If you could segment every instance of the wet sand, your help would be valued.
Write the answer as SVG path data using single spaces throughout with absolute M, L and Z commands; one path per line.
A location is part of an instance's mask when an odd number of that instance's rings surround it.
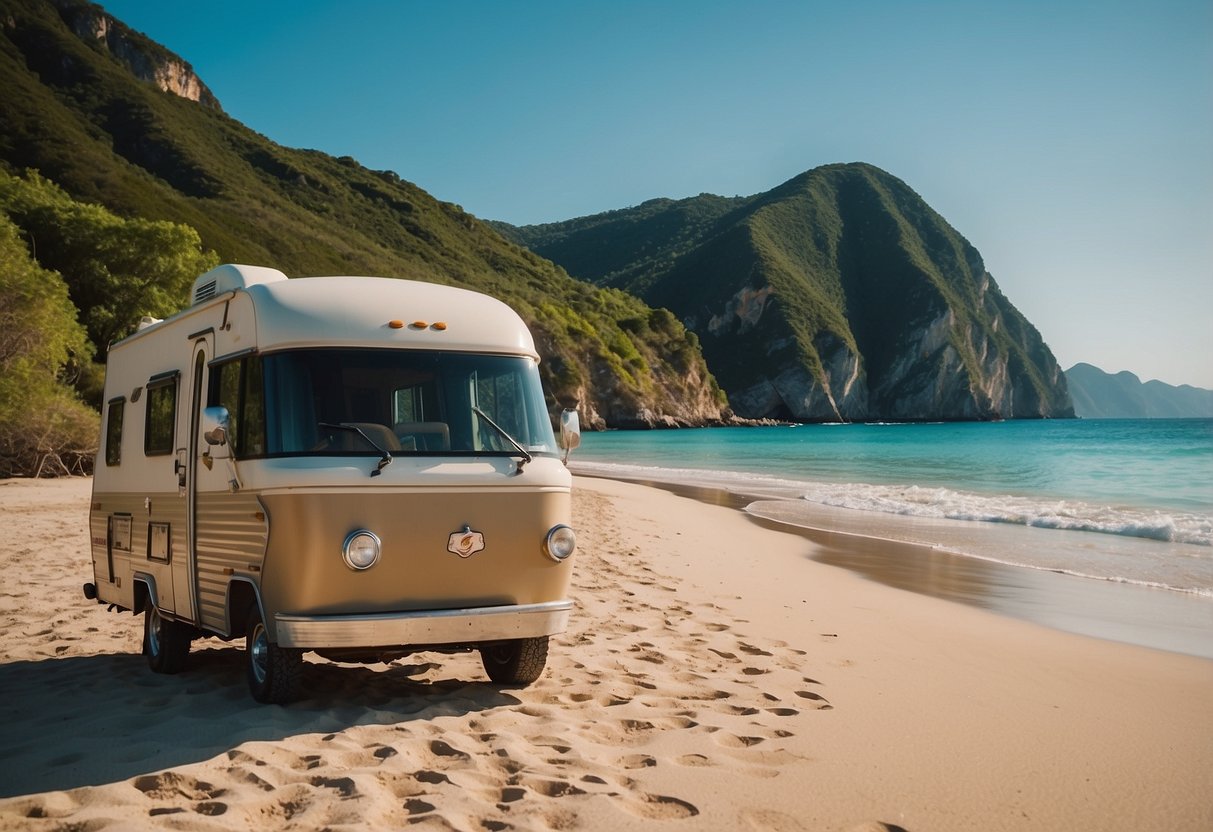
M 981 537 L 1005 539 L 1019 545 L 1048 545 L 1055 537 L 1076 534 L 986 523 L 896 517 L 858 510 L 806 505 L 803 501 L 787 501 L 694 485 L 645 480 L 630 480 L 710 504 L 744 511 L 760 526 L 801 535 L 816 544 L 809 556 L 815 561 L 843 568 L 886 586 L 969 605 L 1078 634 L 1213 659 L 1213 599 L 1168 590 L 1038 570 L 958 554 L 941 547 L 964 550 L 967 542 Z M 914 538 L 935 540 L 933 545 L 897 540 L 910 529 Z

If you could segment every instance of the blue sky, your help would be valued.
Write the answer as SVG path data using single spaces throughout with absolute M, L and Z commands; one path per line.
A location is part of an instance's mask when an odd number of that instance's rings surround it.
M 522 224 L 558 220 L 633 205 L 654 197 L 759 193 L 822 163 L 868 161 L 903 179 L 977 247 L 1003 291 L 1039 329 L 1064 368 L 1083 360 L 1109 370 L 1213 389 L 1213 4 L 1207 0 L 1148 0 L 1144 2 L 685 2 L 339 2 L 259 0 L 182 5 L 144 0 L 109 0 L 107 10 L 190 61 L 231 115 L 280 144 L 351 156 L 373 169 L 388 169 L 483 218 Z

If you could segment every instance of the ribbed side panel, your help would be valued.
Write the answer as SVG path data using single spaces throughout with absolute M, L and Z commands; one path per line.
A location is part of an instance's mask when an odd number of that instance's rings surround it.
M 261 505 L 252 493 L 223 494 L 199 494 L 197 501 L 197 570 L 201 624 L 222 630 L 225 625 L 225 601 L 227 587 L 233 573 L 249 573 L 252 566 L 261 567 L 268 535 L 268 528 Z
M 171 610 L 174 604 L 173 564 L 184 564 L 188 556 L 186 501 L 173 492 L 139 493 L 94 492 L 90 526 L 96 574 L 101 600 L 130 606 L 133 602 L 133 590 L 129 579 L 133 571 L 150 574 L 155 578 L 161 604 Z M 122 586 L 108 583 L 107 529 L 110 518 L 116 515 L 130 516 L 130 551 L 117 550 L 113 553 L 114 577 Z M 170 563 L 148 559 L 148 522 L 170 523 Z

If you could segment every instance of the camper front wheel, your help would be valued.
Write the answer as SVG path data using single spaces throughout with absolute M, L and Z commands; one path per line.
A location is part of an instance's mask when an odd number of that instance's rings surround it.
M 529 685 L 541 676 L 545 667 L 549 640 L 547 636 L 542 636 L 481 645 L 480 652 L 483 666 L 492 681 L 497 684 L 510 685 Z
M 259 702 L 270 704 L 285 704 L 293 699 L 302 674 L 302 650 L 280 647 L 269 640 L 267 632 L 258 603 L 254 602 L 251 606 L 247 617 L 248 625 L 246 637 L 246 674 L 251 695 Z
M 145 610 L 143 652 L 147 657 L 150 668 L 157 673 L 174 674 L 184 669 L 190 646 L 191 631 L 188 626 L 161 616 L 156 606 L 149 601 Z

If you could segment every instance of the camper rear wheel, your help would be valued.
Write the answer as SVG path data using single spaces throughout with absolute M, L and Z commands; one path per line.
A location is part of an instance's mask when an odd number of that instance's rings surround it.
M 496 684 L 511 685 L 529 685 L 541 676 L 545 667 L 548 650 L 548 636 L 543 636 L 484 644 L 479 648 L 483 665 L 491 680 Z
M 270 704 L 284 704 L 294 699 L 302 675 L 303 665 L 302 659 L 303 651 L 299 649 L 283 648 L 270 641 L 259 605 L 255 602 L 251 605 L 247 618 L 248 624 L 246 636 L 246 674 L 251 695 L 259 702 Z
M 150 668 L 157 673 L 176 674 L 184 669 L 191 642 L 191 628 L 179 622 L 164 618 L 155 605 L 149 602 L 145 609 L 143 652 L 147 657 Z

